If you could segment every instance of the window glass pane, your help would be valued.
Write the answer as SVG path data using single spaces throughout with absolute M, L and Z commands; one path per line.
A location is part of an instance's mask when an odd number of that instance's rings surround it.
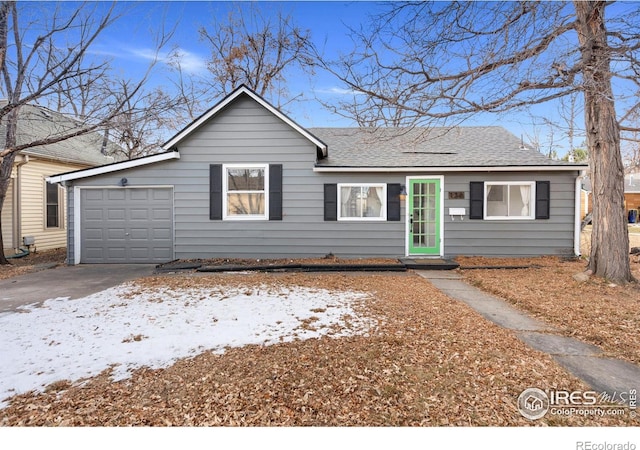
M 509 187 L 509 216 L 530 216 L 530 199 L 531 185 L 513 185 Z
M 228 191 L 259 191 L 264 190 L 264 169 L 260 168 L 229 168 L 227 173 Z
M 47 227 L 57 227 L 59 226 L 58 217 L 58 206 L 56 205 L 47 205 L 46 210 L 47 208 L 47 214 L 46 218 L 47 222 Z
M 235 194 L 231 193 L 227 195 L 227 215 L 264 215 L 265 211 L 265 195 L 262 193 L 245 193 Z
M 46 183 L 46 227 L 48 228 L 59 227 L 59 193 L 57 184 Z
M 487 188 L 487 216 L 500 216 L 504 217 L 508 215 L 507 190 L 505 185 L 489 185 Z
M 382 187 L 370 187 L 363 190 L 363 213 L 364 217 L 382 217 Z
M 362 211 L 362 206 L 361 197 L 362 193 L 360 187 L 341 187 L 340 195 L 341 209 L 341 217 L 361 217 Z
M 58 204 L 58 188 L 57 184 L 47 183 L 46 184 L 47 205 L 48 204 Z

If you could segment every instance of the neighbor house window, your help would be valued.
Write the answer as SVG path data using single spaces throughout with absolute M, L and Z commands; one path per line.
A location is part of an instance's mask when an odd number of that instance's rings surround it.
M 61 227 L 61 219 L 62 215 L 61 210 L 61 203 L 60 190 L 57 184 L 45 182 L 46 212 L 45 220 L 46 228 L 57 228 Z
M 485 202 L 484 208 L 485 214 L 485 219 L 535 219 L 535 182 L 485 182 L 484 186 L 485 190 L 484 198 Z
M 338 184 L 338 220 L 386 220 L 386 184 Z
M 223 172 L 223 210 L 225 219 L 268 219 L 267 215 L 268 207 L 268 191 L 265 186 L 268 186 L 268 165 L 225 165 Z

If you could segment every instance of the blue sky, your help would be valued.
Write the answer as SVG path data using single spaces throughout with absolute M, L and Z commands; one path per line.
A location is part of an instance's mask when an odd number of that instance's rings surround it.
M 177 47 L 183 56 L 182 65 L 185 70 L 195 74 L 206 75 L 205 64 L 208 54 L 207 45 L 199 40 L 198 29 L 202 26 L 210 26 L 212 17 L 225 17 L 229 9 L 238 4 L 233 2 L 177 1 L 158 2 L 152 1 L 119 2 L 116 9 L 123 17 L 108 28 L 91 49 L 95 54 L 112 58 L 114 67 L 124 76 L 138 77 L 143 74 L 152 58 L 154 45 L 153 36 L 159 32 L 163 25 L 167 29 L 175 28 L 175 33 L 167 50 Z M 304 29 L 309 29 L 315 43 L 326 50 L 327 55 L 334 56 L 352 49 L 348 26 L 356 28 L 367 23 L 367 16 L 385 8 L 378 3 L 361 1 L 344 2 L 340 1 L 313 1 L 269 2 L 258 2 L 263 12 L 274 14 L 280 10 L 293 16 L 295 24 Z M 319 97 L 326 101 L 337 100 L 345 91 L 336 78 L 318 71 L 312 79 L 305 74 L 291 72 L 288 77 L 288 90 L 293 95 L 304 93 L 303 100 L 287 106 L 287 112 L 292 119 L 306 127 L 323 126 L 353 126 L 352 121 L 333 115 L 325 110 L 315 99 Z M 525 141 L 535 133 L 530 115 L 524 114 L 510 114 L 502 117 L 491 115 L 480 116 L 464 125 L 502 125 L 518 137 L 524 137 Z M 168 87 L 166 67 L 160 64 L 152 82 Z M 538 109 L 541 114 L 552 115 L 554 110 L 547 105 Z M 105 2 L 92 3 L 98 10 L 107 8 L 112 4 Z M 58 2 L 57 6 L 75 8 L 79 4 Z
M 196 74 L 206 74 L 205 63 L 208 53 L 207 45 L 199 40 L 198 27 L 210 25 L 212 16 L 225 17 L 233 2 L 187 2 L 175 1 L 171 2 L 126 2 L 119 5 L 125 15 L 107 31 L 95 45 L 93 51 L 114 57 L 114 65 L 126 73 L 141 75 L 153 56 L 153 34 L 158 32 L 159 24 L 164 22 L 166 28 L 177 27 L 171 43 L 179 48 L 183 56 L 183 68 Z M 380 4 L 360 1 L 352 2 L 326 1 L 304 2 L 258 2 L 265 11 L 275 13 L 280 9 L 286 13 L 290 13 L 299 27 L 310 30 L 314 42 L 325 50 L 327 55 L 336 56 L 341 52 L 348 52 L 352 47 L 348 26 L 357 27 L 366 23 L 367 16 L 382 8 Z M 337 98 L 346 91 L 339 81 L 326 73 L 316 72 L 312 79 L 305 74 L 292 73 L 288 78 L 288 90 L 292 95 L 303 93 L 304 99 L 288 107 L 290 116 L 303 126 L 349 126 L 354 124 L 347 119 L 337 117 L 324 110 L 315 99 L 316 95 L 326 101 Z M 499 119 L 488 117 L 480 120 L 481 124 L 496 124 Z M 163 74 L 159 72 L 153 81 L 163 85 Z M 514 128 L 514 132 L 519 136 L 521 132 Z
M 103 35 L 93 48 L 95 53 L 112 56 L 115 66 L 127 73 L 138 76 L 142 74 L 153 57 L 153 34 L 158 32 L 160 23 L 164 22 L 166 28 L 177 27 L 169 48 L 176 45 L 183 56 L 182 66 L 186 71 L 199 75 L 206 75 L 207 45 L 199 40 L 198 29 L 202 26 L 209 26 L 214 15 L 225 17 L 229 8 L 233 6 L 232 2 L 176 2 L 129 2 L 120 4 L 126 14 Z M 275 14 L 279 9 L 292 15 L 296 24 L 303 29 L 309 29 L 315 42 L 334 56 L 341 51 L 347 51 L 352 47 L 344 24 L 356 26 L 365 19 L 367 14 L 375 10 L 375 4 L 368 2 L 258 2 L 264 10 Z M 292 73 L 288 78 L 288 89 L 291 94 L 304 93 L 304 100 L 290 107 L 289 115 L 303 126 L 348 126 L 353 124 L 345 119 L 339 119 L 323 110 L 315 100 L 316 95 L 328 99 L 343 92 L 337 80 L 327 74 L 319 72 L 311 79 L 305 74 Z M 161 85 L 168 85 L 160 67 L 153 81 Z

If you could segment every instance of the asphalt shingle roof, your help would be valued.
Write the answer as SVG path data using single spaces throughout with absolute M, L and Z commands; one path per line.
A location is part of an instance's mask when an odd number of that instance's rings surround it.
M 521 140 L 500 126 L 484 127 L 432 128 L 379 128 L 375 129 L 357 128 L 312 128 L 308 130 L 328 145 L 328 158 L 318 161 L 317 167 L 459 167 L 534 166 L 576 166 L 583 168 L 580 164 L 552 160 L 532 149 L 522 146 Z
M 121 158 L 112 156 L 106 156 L 101 151 L 103 144 L 103 136 L 96 132 L 85 134 L 47 145 L 34 147 L 23 150 L 21 153 L 42 157 L 54 160 L 84 165 L 95 166 L 112 163 Z M 21 107 L 18 121 L 17 138 L 18 144 L 23 144 L 65 133 L 78 128 L 78 123 L 63 114 L 39 106 L 25 105 Z M 4 147 L 6 126 L 3 122 L 0 126 L 0 147 Z M 115 153 L 118 147 L 110 140 L 107 145 L 107 153 Z

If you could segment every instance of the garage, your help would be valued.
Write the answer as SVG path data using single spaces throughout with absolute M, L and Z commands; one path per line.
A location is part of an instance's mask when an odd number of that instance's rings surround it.
M 122 188 L 80 188 L 80 234 L 79 238 L 81 263 L 159 263 L 173 260 L 173 190 L 169 187 L 124 187 Z

